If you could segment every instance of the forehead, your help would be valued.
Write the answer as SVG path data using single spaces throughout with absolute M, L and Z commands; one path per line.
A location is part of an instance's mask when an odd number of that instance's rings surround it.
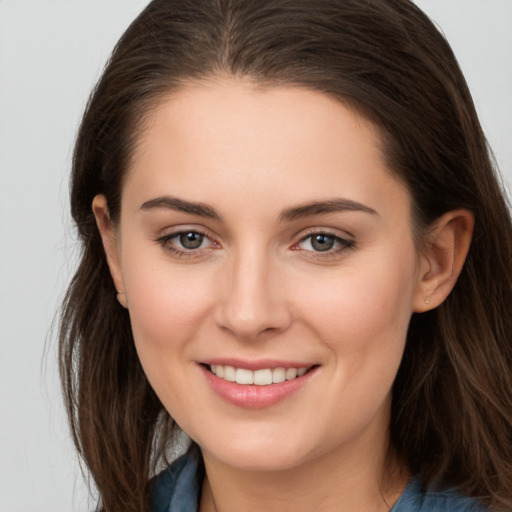
M 163 99 L 153 111 L 142 133 L 125 182 L 127 188 L 141 198 L 161 192 L 185 195 L 188 199 L 211 202 L 240 197 L 240 206 L 244 206 L 245 194 L 295 202 L 335 195 L 349 196 L 354 200 L 368 200 L 370 196 L 380 196 L 384 187 L 403 188 L 386 167 L 382 152 L 382 142 L 378 127 L 330 96 L 301 87 L 281 86 L 263 88 L 243 79 L 224 79 L 187 86 Z
M 134 158 L 140 157 L 140 152 L 149 149 L 153 141 L 158 144 L 156 132 L 166 130 L 166 136 L 184 139 L 192 135 L 196 142 L 213 142 L 212 136 L 226 134 L 234 143 L 245 137 L 250 139 L 250 148 L 264 147 L 268 149 L 284 144 L 293 138 L 298 142 L 301 137 L 308 139 L 315 135 L 328 142 L 326 135 L 336 126 L 335 134 L 342 134 L 345 140 L 358 135 L 350 124 L 341 122 L 340 114 L 360 127 L 360 132 L 364 131 L 369 143 L 377 148 L 381 142 L 381 135 L 377 126 L 360 115 L 352 108 L 329 95 L 299 85 L 276 86 L 260 85 L 247 78 L 220 78 L 187 84 L 158 101 L 143 125 L 140 143 Z M 342 133 L 343 128 L 348 128 L 351 133 Z M 323 147 L 316 140 L 319 151 Z

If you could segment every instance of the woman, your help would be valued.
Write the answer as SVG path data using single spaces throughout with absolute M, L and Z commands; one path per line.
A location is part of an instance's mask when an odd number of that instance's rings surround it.
M 86 109 L 75 148 L 71 189 L 72 210 L 83 244 L 82 260 L 65 299 L 61 328 L 61 366 L 74 440 L 99 489 L 101 511 L 359 510 L 512 510 L 511 257 L 511 221 L 467 87 L 449 46 L 425 15 L 408 0 L 252 0 L 153 0 L 121 38 Z M 154 478 L 177 441 L 180 428 L 193 440 L 186 455 Z

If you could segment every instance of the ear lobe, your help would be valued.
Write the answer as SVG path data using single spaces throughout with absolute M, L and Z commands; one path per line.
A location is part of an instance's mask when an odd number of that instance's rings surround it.
M 439 218 L 436 222 L 426 241 L 426 247 L 420 256 L 420 267 L 418 284 L 415 295 L 413 307 L 414 312 L 423 312 L 437 307 L 445 300 L 452 290 L 461 272 L 468 253 L 471 242 L 474 226 L 474 215 L 468 210 L 461 209 L 448 212 Z
M 110 218 L 107 202 L 104 195 L 98 195 L 93 198 L 92 208 L 101 237 L 111 275 L 114 282 L 115 287 L 118 292 L 118 301 L 126 308 L 128 307 L 124 290 L 124 283 L 121 268 L 115 228 Z

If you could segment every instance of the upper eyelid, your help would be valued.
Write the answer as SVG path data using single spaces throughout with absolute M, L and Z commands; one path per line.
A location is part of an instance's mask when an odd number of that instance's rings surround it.
M 184 234 L 191 233 L 196 233 L 206 238 L 211 241 L 214 239 L 207 233 L 203 230 L 196 228 L 181 228 L 171 230 L 163 229 L 157 234 L 153 236 L 154 241 L 161 244 L 168 242 L 177 237 Z
M 190 233 L 196 233 L 202 236 L 208 240 L 213 243 L 217 243 L 211 236 L 203 232 L 198 230 L 194 230 L 190 229 L 191 230 L 180 230 L 176 231 L 166 234 L 160 235 L 162 236 L 157 237 L 157 241 L 169 241 L 182 235 Z
M 347 247 L 355 245 L 355 240 L 348 238 L 346 238 L 328 233 L 324 232 L 314 232 L 301 238 L 298 242 L 294 243 L 292 247 L 294 247 L 304 242 L 309 239 L 315 235 L 324 235 L 331 238 L 336 242 L 343 246 L 343 248 L 347 248 Z M 334 252 L 331 250 L 326 250 L 325 253 Z
M 302 241 L 315 234 L 322 234 L 334 237 L 343 240 L 351 241 L 355 241 L 355 236 L 349 232 L 345 230 L 341 230 L 336 228 L 318 227 L 313 227 L 311 228 L 307 228 L 304 230 L 302 230 L 295 235 L 295 237 L 298 237 L 298 241 Z
M 200 234 L 212 240 L 216 238 L 215 236 L 211 234 L 210 230 L 197 226 L 181 226 L 179 227 L 168 227 L 161 229 L 155 238 L 159 239 L 162 238 L 167 238 L 167 239 L 183 234 L 193 232 Z

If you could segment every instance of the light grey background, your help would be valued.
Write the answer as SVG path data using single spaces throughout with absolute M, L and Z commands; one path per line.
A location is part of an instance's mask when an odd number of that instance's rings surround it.
M 48 335 L 53 317 L 73 267 L 75 256 L 75 239 L 68 215 L 67 184 L 71 150 L 77 124 L 88 93 L 98 76 L 111 48 L 129 22 L 148 0 L 0 0 L 0 512 L 83 512 L 92 510 L 70 441 L 61 403 L 55 360 L 55 337 Z M 418 4 L 436 20 L 452 44 L 467 78 L 485 129 L 508 185 L 512 183 L 512 0 L 418 0 Z M 46 365 L 42 362 L 46 339 L 47 343 Z

